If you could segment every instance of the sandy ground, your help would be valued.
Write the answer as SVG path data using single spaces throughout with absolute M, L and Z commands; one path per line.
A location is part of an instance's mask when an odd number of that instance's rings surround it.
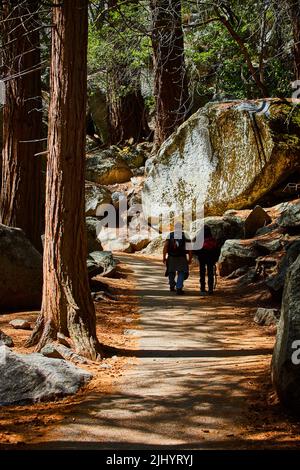
M 296 448 L 300 446 L 299 422 L 282 410 L 271 387 L 269 375 L 271 355 L 274 342 L 274 328 L 256 326 L 252 319 L 257 308 L 272 306 L 267 292 L 249 286 L 241 290 L 234 281 L 219 281 L 215 296 L 200 298 L 198 294 L 198 277 L 196 267 L 186 284 L 186 296 L 180 296 L 169 292 L 164 273 L 164 267 L 158 259 L 134 255 L 121 255 L 120 279 L 102 280 L 109 288 L 112 296 L 96 303 L 98 327 L 98 335 L 103 344 L 112 347 L 111 356 L 90 367 L 95 377 L 88 386 L 77 395 L 54 403 L 0 409 L 0 440 L 2 448 L 19 449 L 148 449 L 237 449 Z M 21 317 L 19 313 L 0 316 L 0 328 L 12 336 L 18 350 L 25 352 L 22 344 L 28 333 L 9 329 L 8 322 L 15 317 Z M 36 314 L 23 312 L 21 316 L 34 322 Z

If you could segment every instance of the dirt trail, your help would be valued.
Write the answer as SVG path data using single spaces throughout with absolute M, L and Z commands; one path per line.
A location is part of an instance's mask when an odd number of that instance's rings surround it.
M 181 297 L 169 292 L 164 273 L 164 268 L 158 260 L 133 255 L 122 255 L 120 259 L 133 269 L 135 280 L 135 293 L 139 298 L 140 321 L 125 333 L 136 338 L 136 349 L 116 352 L 130 357 L 129 362 L 122 378 L 118 378 L 113 392 L 99 396 L 90 395 L 81 403 L 75 407 L 71 417 L 47 430 L 47 435 L 35 440 L 35 446 L 47 448 L 143 449 L 152 448 L 184 449 L 243 448 L 258 448 L 274 444 L 277 438 L 273 432 L 271 437 L 262 432 L 264 424 L 259 424 L 255 430 L 249 422 L 249 401 L 253 393 L 253 385 L 259 374 L 264 373 L 270 362 L 274 337 L 266 335 L 250 321 L 249 310 L 257 305 L 257 299 L 253 299 L 250 292 L 242 297 L 232 290 L 232 286 L 222 283 L 213 297 L 200 298 L 198 294 L 198 283 L 196 271 L 186 285 L 186 295 Z

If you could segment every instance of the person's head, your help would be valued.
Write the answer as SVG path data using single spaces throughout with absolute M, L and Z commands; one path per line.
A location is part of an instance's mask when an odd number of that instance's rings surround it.
M 174 226 L 174 232 L 182 232 L 183 229 L 182 224 L 180 221 L 177 221 Z

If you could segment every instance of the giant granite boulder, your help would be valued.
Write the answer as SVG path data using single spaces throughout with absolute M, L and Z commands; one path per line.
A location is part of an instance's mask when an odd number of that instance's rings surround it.
M 42 256 L 31 244 L 21 229 L 0 225 L 0 270 L 1 274 L 0 291 L 0 310 L 9 309 L 20 309 L 39 308 L 41 303 L 42 293 Z
M 110 185 L 118 183 L 128 182 L 133 175 L 131 170 L 123 158 L 113 149 L 106 149 L 108 150 L 98 151 L 88 154 L 86 162 L 86 180 L 94 182 L 103 185 Z
M 294 107 L 292 103 L 285 100 L 272 99 L 265 101 L 214 103 L 209 103 L 194 114 L 173 133 L 162 145 L 156 157 L 147 162 L 147 174 L 143 194 L 144 213 L 149 217 L 158 218 L 161 213 L 178 212 L 182 209 L 189 212 L 193 204 L 205 208 L 205 215 L 221 215 L 228 209 L 235 209 L 251 207 L 274 187 L 300 167 L 300 106 Z
M 291 266 L 287 273 L 282 303 L 280 320 L 277 329 L 277 336 L 272 361 L 272 380 L 281 402 L 298 413 L 300 412 L 300 288 L 300 255 Z

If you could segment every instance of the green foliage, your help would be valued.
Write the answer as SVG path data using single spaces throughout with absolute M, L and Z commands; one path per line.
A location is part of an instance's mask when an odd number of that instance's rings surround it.
M 293 79 L 292 30 L 285 2 L 279 3 L 275 0 L 234 0 L 214 3 L 222 6 L 215 10 L 212 2 L 182 0 L 182 14 L 184 30 L 185 52 L 191 91 L 201 104 L 215 96 L 217 99 L 246 98 L 255 98 L 260 96 L 260 92 L 250 72 L 240 46 L 221 22 L 208 20 L 217 17 L 217 13 L 224 15 L 246 47 L 257 75 L 262 74 L 262 78 L 271 96 L 291 96 L 291 83 Z M 119 80 L 118 93 L 122 96 L 140 86 L 141 78 L 147 76 L 148 82 L 144 92 L 148 109 L 153 109 L 154 103 L 151 78 L 152 69 L 151 24 L 149 0 L 141 0 L 137 2 L 125 1 L 115 1 L 116 7 L 105 12 L 104 8 L 105 2 L 94 0 L 92 5 L 102 12 L 100 20 L 91 20 L 89 34 L 88 62 L 90 78 L 89 83 L 90 89 L 99 88 L 105 91 L 111 74 Z

